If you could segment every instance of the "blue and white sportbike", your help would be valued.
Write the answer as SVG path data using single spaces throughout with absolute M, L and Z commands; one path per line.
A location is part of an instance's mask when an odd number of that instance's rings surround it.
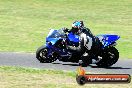
M 99 67 L 109 67 L 116 63 L 118 61 L 119 57 L 119 53 L 117 49 L 115 48 L 116 44 L 116 41 L 121 37 L 117 35 L 113 35 L 107 34 L 99 35 L 95 36 L 95 40 L 94 42 L 90 39 L 88 34 L 84 34 L 85 37 L 84 42 L 84 46 L 86 46 L 86 50 L 80 53 L 76 52 L 73 52 L 67 49 L 66 46 L 67 45 L 73 46 L 77 47 L 79 44 L 79 36 L 72 33 L 73 32 L 65 33 L 63 29 L 63 28 L 58 30 L 52 29 L 50 29 L 50 31 L 47 37 L 46 38 L 46 44 L 42 45 L 41 47 L 37 49 L 36 54 L 36 58 L 42 63 L 51 63 L 57 60 L 65 62 L 76 62 L 76 63 L 80 62 L 81 58 L 82 55 L 86 52 L 88 52 L 90 56 L 86 59 L 90 59 L 93 61 L 90 63 L 86 61 L 88 60 L 84 60 L 83 63 L 95 64 Z

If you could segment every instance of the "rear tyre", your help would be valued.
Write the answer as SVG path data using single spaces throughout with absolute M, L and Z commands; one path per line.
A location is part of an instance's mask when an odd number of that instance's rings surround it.
M 48 48 L 44 46 L 41 46 L 41 47 L 37 49 L 36 53 L 36 57 L 40 62 L 41 63 L 50 63 L 56 61 L 57 59 L 55 56 L 54 58 L 55 54 L 53 53 L 50 54 L 52 55 L 48 55 Z
M 111 66 L 117 62 L 119 58 L 119 54 L 118 50 L 114 47 L 110 47 L 108 48 L 104 51 L 104 52 L 102 56 L 102 59 L 96 64 L 98 67 L 102 67 L 106 68 Z

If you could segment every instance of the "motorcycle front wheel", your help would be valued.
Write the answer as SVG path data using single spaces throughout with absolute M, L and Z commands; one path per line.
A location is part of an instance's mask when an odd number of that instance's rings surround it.
M 49 55 L 48 54 L 48 48 L 44 46 L 42 46 L 38 48 L 36 52 L 36 57 L 40 62 L 41 63 L 49 63 L 53 62 L 57 60 L 57 56 L 56 58 L 53 52 Z

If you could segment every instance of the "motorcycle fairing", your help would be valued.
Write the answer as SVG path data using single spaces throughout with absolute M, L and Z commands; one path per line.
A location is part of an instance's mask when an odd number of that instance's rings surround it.
M 46 42 L 51 42 L 53 46 L 59 39 L 64 39 L 65 37 L 65 35 L 63 31 L 59 30 L 51 29 L 47 37 L 46 38 Z
M 46 38 L 46 42 L 51 42 L 53 46 L 59 39 L 62 39 L 60 38 Z
M 74 34 L 73 34 L 71 31 L 68 35 L 69 40 L 73 42 L 78 43 L 79 41 L 79 36 Z
M 97 35 L 97 36 L 102 43 L 103 44 L 103 48 L 108 46 L 116 41 L 121 37 L 117 35 L 103 34 L 105 35 Z
M 58 53 L 60 54 L 58 55 L 65 56 L 69 56 L 68 51 L 67 49 L 62 49 L 58 48 L 53 45 L 49 45 L 47 42 L 45 45 L 49 50 L 48 49 L 48 54 L 49 56 L 52 52 L 53 51 L 57 52 Z
M 49 49 L 48 54 L 50 55 L 52 51 L 58 52 L 60 55 L 67 55 L 68 51 L 65 49 L 60 49 L 54 46 L 54 45 L 57 41 L 62 39 L 66 39 L 64 32 L 61 30 L 59 30 L 51 29 L 47 37 L 46 38 L 46 45 L 45 46 Z M 50 44 L 49 45 L 49 43 L 50 43 Z

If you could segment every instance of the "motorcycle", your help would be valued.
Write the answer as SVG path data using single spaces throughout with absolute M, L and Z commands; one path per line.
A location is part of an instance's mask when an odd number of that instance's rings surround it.
M 65 62 L 74 62 L 78 63 L 81 59 L 81 57 L 85 51 L 81 53 L 73 52 L 72 52 L 66 48 L 66 45 L 75 46 L 76 48 L 79 44 L 79 36 L 72 33 L 73 32 L 68 33 L 64 32 L 63 28 L 58 30 L 52 29 L 51 29 L 47 37 L 46 38 L 46 44 L 38 48 L 36 52 L 36 58 L 42 63 L 51 63 L 57 60 Z M 89 64 L 94 64 L 95 64 L 99 67 L 109 67 L 116 63 L 118 61 L 119 57 L 119 53 L 117 49 L 115 48 L 116 44 L 116 41 L 121 37 L 117 35 L 103 34 L 104 35 L 99 35 L 95 36 L 96 41 L 93 45 L 90 51 L 91 58 L 87 58 L 90 59 L 91 59 L 95 61 L 94 63 L 93 62 Z M 84 63 L 88 63 L 85 59 L 83 62 Z

